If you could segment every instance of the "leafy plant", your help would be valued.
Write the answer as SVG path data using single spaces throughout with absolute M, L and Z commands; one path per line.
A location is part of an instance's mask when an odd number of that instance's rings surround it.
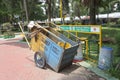
M 116 44 L 115 50 L 114 54 L 115 52 L 114 57 L 114 62 L 111 69 L 110 68 L 108 72 L 113 76 L 120 79 L 120 53 L 119 55 L 120 51 L 120 33 L 119 33 L 115 36 Z
M 15 36 L 15 34 L 13 32 L 9 31 L 7 32 L 6 32 L 3 34 L 5 39 L 8 38 L 14 38 Z
M 120 24 L 120 19 L 118 19 L 117 22 L 117 24 Z
M 116 53 L 120 55 L 119 52 L 120 54 L 120 33 L 115 36 L 116 42 L 117 43 L 116 46 L 117 46 L 116 49 Z
M 2 24 L 2 29 L 5 30 L 12 29 L 13 28 L 12 24 L 11 24 L 8 22 Z

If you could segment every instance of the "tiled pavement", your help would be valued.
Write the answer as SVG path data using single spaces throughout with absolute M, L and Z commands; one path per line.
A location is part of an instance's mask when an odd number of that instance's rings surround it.
M 54 72 L 54 71 L 49 68 L 43 69 L 37 68 L 34 63 L 33 56 L 34 56 L 32 52 L 25 43 L 21 43 L 16 39 L 12 39 L 8 40 L 0 40 L 0 80 L 105 80 L 101 78 L 94 73 L 92 73 L 92 72 L 77 64 L 73 64 L 73 65 L 65 69 L 59 73 Z

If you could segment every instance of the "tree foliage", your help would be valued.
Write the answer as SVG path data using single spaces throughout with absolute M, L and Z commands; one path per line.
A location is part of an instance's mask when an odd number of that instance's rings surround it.
M 78 16 L 80 19 L 80 16 L 85 15 L 90 15 L 90 18 L 91 24 L 95 24 L 95 15 L 101 13 L 107 13 L 111 12 L 120 11 L 120 1 L 118 0 L 62 0 L 63 6 L 63 14 L 72 14 L 74 16 Z M 23 0 L 0 0 L 1 4 L 0 2 L 0 18 L 1 16 L 0 22 L 16 21 L 16 19 L 19 20 L 26 20 L 26 16 L 24 6 Z M 43 5 L 41 1 L 40 3 L 39 0 L 26 0 L 27 4 L 26 3 L 28 10 L 28 16 L 30 20 L 43 20 L 47 18 L 48 12 L 48 5 L 46 4 Z M 59 4 L 60 0 L 51 0 L 51 11 L 50 16 L 56 18 L 54 17 L 59 17 L 60 11 L 59 12 L 60 5 L 56 6 L 56 2 L 57 3 Z M 72 12 L 69 10 L 71 9 L 69 5 L 70 2 L 72 5 Z M 46 11 L 46 14 L 44 14 L 44 12 L 43 7 Z M 115 5 L 116 3 L 117 7 L 115 8 L 114 4 Z M 48 1 L 50 0 L 45 0 Z
M 28 16 L 30 20 L 45 20 L 46 18 L 46 17 L 43 12 L 44 12 L 42 8 L 41 9 L 42 5 L 38 3 L 38 0 L 28 0 L 27 4 L 28 8 Z
M 90 24 L 96 24 L 96 14 L 98 14 L 99 12 L 103 12 L 104 13 L 105 12 L 105 13 L 112 12 L 112 10 L 115 2 L 118 2 L 119 0 L 73 0 L 73 1 L 76 1 L 76 5 L 75 6 L 76 6 L 76 8 L 74 9 L 74 10 L 76 14 L 76 10 L 75 9 L 79 10 L 79 14 L 81 14 L 82 11 L 80 11 L 80 9 L 83 10 L 82 7 L 80 7 L 79 8 L 77 7 L 78 4 L 80 5 L 80 4 L 86 6 L 89 9 L 88 11 L 90 11 L 88 12 L 89 13 L 88 15 L 90 15 Z M 102 7 L 103 9 L 101 9 Z M 79 3 L 81 3 L 79 4 Z M 119 4 L 118 4 L 119 5 Z M 84 8 L 85 8 L 85 7 Z M 118 7 L 119 8 L 119 7 Z M 100 11 L 101 10 L 101 11 Z
M 1 20 L 0 21 L 1 23 L 6 22 L 15 22 L 17 19 L 17 21 L 20 20 L 26 20 L 26 18 L 25 14 L 26 16 L 25 12 L 23 0 L 0 0 L 1 4 L 0 2 L 0 14 Z M 26 0 L 27 4 L 26 3 L 28 10 L 28 15 L 30 20 L 45 20 L 46 18 L 46 16 L 42 13 L 44 12 L 42 8 L 41 7 L 41 3 L 38 2 L 38 0 Z
M 74 0 L 73 2 L 72 0 L 73 11 L 73 15 L 78 17 L 79 19 L 80 21 L 81 19 L 81 17 L 80 16 L 89 14 L 88 13 L 88 8 L 82 4 L 81 0 Z
M 62 0 L 63 8 L 63 15 L 69 13 L 69 0 Z

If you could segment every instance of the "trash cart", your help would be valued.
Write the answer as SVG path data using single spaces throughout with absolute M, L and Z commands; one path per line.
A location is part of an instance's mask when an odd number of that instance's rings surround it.
M 54 71 L 58 72 L 64 68 L 70 65 L 71 65 L 75 55 L 77 54 L 77 50 L 79 46 L 79 43 L 71 40 L 72 39 L 69 39 L 62 34 L 55 30 L 51 27 L 46 26 L 42 26 L 38 24 L 35 24 L 34 27 L 31 28 L 31 34 L 30 32 L 31 42 L 30 40 L 31 49 L 35 52 L 34 57 L 36 65 L 37 66 L 41 68 L 44 68 L 47 63 Z

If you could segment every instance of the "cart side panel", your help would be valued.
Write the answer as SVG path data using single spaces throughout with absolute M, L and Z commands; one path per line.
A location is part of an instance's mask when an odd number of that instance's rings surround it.
M 39 47 L 39 50 L 45 55 L 46 61 L 47 64 L 56 71 L 58 68 L 60 61 L 63 51 L 63 50 L 64 49 L 59 46 L 52 40 L 48 37 L 42 33 L 40 32 L 38 35 L 38 40 L 36 40 L 40 42 L 38 43 Z
M 32 39 L 31 37 L 31 43 L 30 41 L 31 49 L 35 52 L 39 51 L 39 46 L 40 44 L 38 40 L 37 42 L 34 36 Z
M 32 46 L 32 50 L 36 51 L 35 52 L 39 51 L 44 54 L 46 61 L 46 62 L 51 68 L 57 72 L 59 68 L 60 65 L 59 64 L 62 58 L 61 58 L 64 51 L 65 50 L 58 45 L 52 40 L 42 33 L 40 32 L 36 35 L 37 39 L 38 40 L 35 40 L 35 36 L 32 40 L 31 43 L 33 47 Z
M 77 45 L 73 47 L 65 50 L 63 54 L 63 55 L 60 65 L 59 70 L 63 69 L 63 68 L 68 66 L 72 64 L 74 57 L 77 53 L 77 48 L 78 50 L 79 45 Z
M 44 52 L 46 57 L 46 61 L 49 66 L 56 71 L 58 70 L 59 66 L 59 64 L 61 60 L 60 60 L 62 56 L 62 54 L 64 50 L 54 42 L 50 39 L 48 37 L 46 40 L 45 51 L 46 52 Z

